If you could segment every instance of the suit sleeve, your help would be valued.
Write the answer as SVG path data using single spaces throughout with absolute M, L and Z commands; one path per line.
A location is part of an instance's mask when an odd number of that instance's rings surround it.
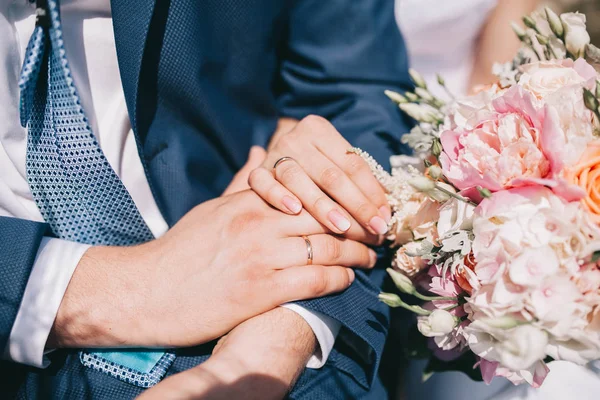
M 47 230 L 47 224 L 26 220 L 7 217 L 0 217 L 0 337 L 0 350 L 5 348 L 21 303 L 26 286 L 42 239 Z
M 411 88 L 404 43 L 395 21 L 393 0 L 301 0 L 296 2 L 289 17 L 288 36 L 281 54 L 281 77 L 277 86 L 279 109 L 282 115 L 300 119 L 313 113 L 327 118 L 352 145 L 359 147 L 373 155 L 385 168 L 389 167 L 389 156 L 407 150 L 398 144 L 399 135 L 408 131 L 409 125 L 392 102 L 383 94 L 386 89 L 404 91 Z M 300 303 L 304 307 L 327 315 L 339 321 L 342 327 L 338 341 L 330 357 L 337 368 L 351 375 L 362 385 L 368 388 L 377 372 L 389 324 L 389 309 L 376 299 L 386 273 L 381 270 L 375 270 L 367 274 L 358 270 L 355 283 L 342 294 Z

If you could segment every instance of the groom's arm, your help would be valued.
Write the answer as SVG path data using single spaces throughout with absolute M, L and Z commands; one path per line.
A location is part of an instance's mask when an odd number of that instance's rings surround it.
M 289 36 L 281 53 L 281 75 L 278 90 L 279 109 L 283 116 L 300 119 L 310 114 L 316 114 L 327 118 L 350 143 L 369 152 L 386 168 L 389 164 L 389 157 L 399 151 L 385 141 L 386 133 L 398 139 L 400 134 L 408 130 L 407 122 L 384 94 L 385 89 L 402 91 L 410 88 L 405 47 L 394 18 L 393 1 L 383 0 L 350 1 L 346 0 L 303 0 L 296 3 L 289 17 Z M 385 275 L 380 269 L 369 273 L 357 272 L 357 279 L 349 289 L 340 295 L 299 303 L 303 307 L 330 316 L 342 324 L 340 345 L 333 352 L 338 367 L 352 376 L 365 387 L 369 386 L 377 370 L 387 332 L 389 310 L 376 299 Z

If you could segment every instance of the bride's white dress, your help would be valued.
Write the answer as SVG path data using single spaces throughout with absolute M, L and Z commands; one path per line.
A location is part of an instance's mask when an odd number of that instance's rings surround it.
M 482 27 L 499 0 L 396 0 L 396 19 L 406 40 L 411 66 L 422 74 L 432 90 L 443 96 L 437 84 L 436 72 L 444 77 L 447 85 L 455 94 L 460 95 L 466 93 L 475 55 L 477 39 Z M 404 375 L 405 399 L 452 400 L 470 399 L 475 400 L 561 400 L 570 399 L 585 400 L 600 399 L 600 362 L 596 362 L 597 367 L 586 368 L 563 362 L 550 363 L 551 371 L 541 389 L 533 389 L 525 385 L 515 387 L 503 379 L 495 379 L 490 386 L 473 382 L 463 374 L 453 372 L 437 374 L 424 384 L 420 383 L 422 370 L 425 365 L 421 362 L 414 362 Z

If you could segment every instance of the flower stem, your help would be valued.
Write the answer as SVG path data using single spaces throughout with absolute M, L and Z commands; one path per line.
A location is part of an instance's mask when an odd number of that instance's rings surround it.
M 436 301 L 451 300 L 458 301 L 457 297 L 453 297 L 435 296 L 427 296 L 422 294 L 415 290 L 416 291 L 412 294 L 416 297 L 422 300 L 427 301 Z
M 471 205 L 477 208 L 477 204 L 466 198 L 456 193 L 449 191 L 442 187 L 436 184 L 435 187 L 438 190 L 452 197 Z

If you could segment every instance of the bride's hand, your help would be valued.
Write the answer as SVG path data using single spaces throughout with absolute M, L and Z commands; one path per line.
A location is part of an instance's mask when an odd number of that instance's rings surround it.
M 271 146 L 261 167 L 251 172 L 248 182 L 251 188 L 272 206 L 288 214 L 297 214 L 304 208 L 317 220 L 333 232 L 339 234 L 347 233 L 354 237 L 361 236 L 365 242 L 377 243 L 386 232 L 391 213 L 384 191 L 363 159 L 347 151 L 352 147 L 328 121 L 321 117 L 309 116 L 301 121 L 289 132 L 279 136 Z

